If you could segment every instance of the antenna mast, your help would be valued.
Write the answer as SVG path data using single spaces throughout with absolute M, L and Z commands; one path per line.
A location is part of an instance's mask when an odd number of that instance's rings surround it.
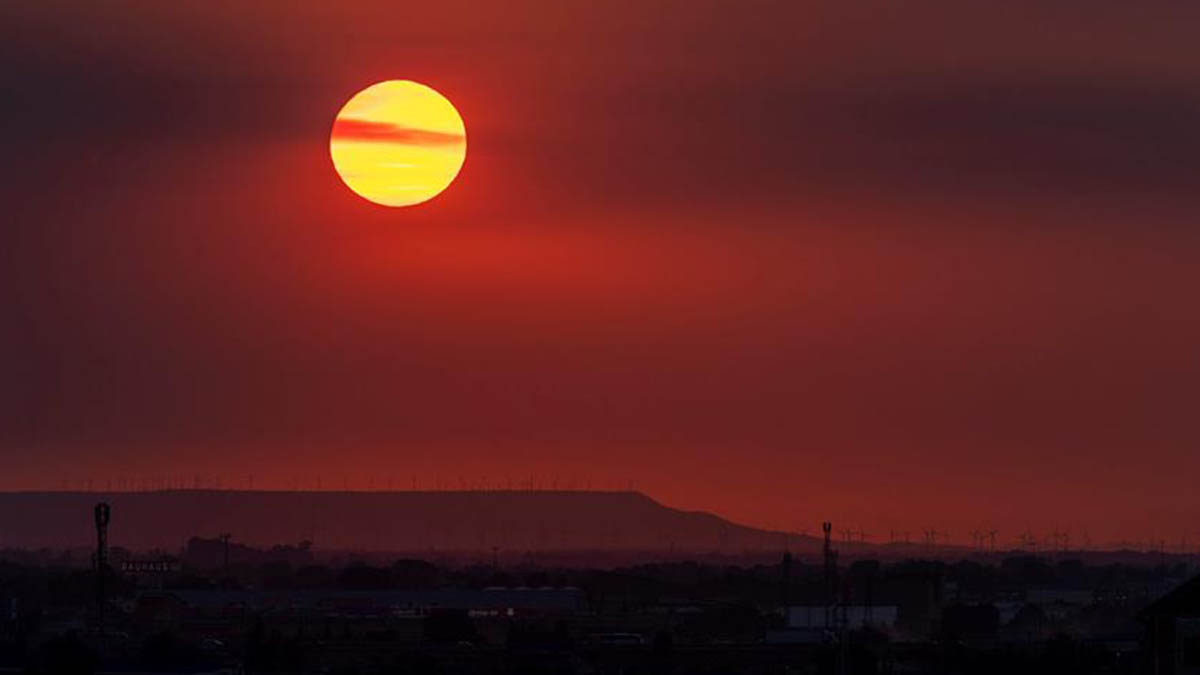
M 107 532 L 107 527 L 110 520 L 110 506 L 105 502 L 98 502 L 94 508 L 94 520 L 97 533 L 97 546 L 95 555 L 98 622 L 99 631 L 103 634 L 105 613 L 105 580 L 108 567 Z

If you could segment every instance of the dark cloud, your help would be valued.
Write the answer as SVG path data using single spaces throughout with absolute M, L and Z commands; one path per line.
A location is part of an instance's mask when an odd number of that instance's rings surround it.
M 1042 81 L 1013 81 L 981 78 L 973 81 L 947 80 L 900 82 L 863 95 L 845 105 L 853 126 L 861 135 L 860 150 L 892 159 L 891 169 L 907 166 L 910 172 L 936 179 L 954 176 L 987 180 L 1009 185 L 1022 184 L 1049 194 L 1065 194 L 1082 188 L 1126 192 L 1167 188 L 1177 190 L 1176 198 L 1188 198 L 1182 189 L 1200 177 L 1200 90 L 1193 87 L 1148 85 L 1134 82 Z
M 466 141 L 464 135 L 406 127 L 394 124 L 339 116 L 334 122 L 331 137 L 336 140 L 385 142 L 398 144 L 435 147 L 461 144 Z

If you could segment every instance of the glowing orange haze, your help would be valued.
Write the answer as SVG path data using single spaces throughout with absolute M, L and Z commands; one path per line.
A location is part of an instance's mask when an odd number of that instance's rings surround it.
M 674 506 L 712 510 L 748 523 L 798 530 L 828 518 L 885 537 L 888 530 L 1020 530 L 1088 529 L 1093 540 L 1193 536 L 1200 356 L 1198 237 L 1200 72 L 1193 39 L 1200 5 L 1182 3 L 1150 13 L 1118 2 L 1080 12 L 1035 1 L 986 5 L 943 0 L 882 10 L 857 3 L 674 2 L 342 3 L 242 3 L 235 17 L 211 2 L 148 3 L 111 22 L 111 4 L 53 0 L 2 4 L 6 83 L 23 101 L 0 112 L 15 133 L 4 156 L 0 357 L 0 489 L 163 477 L 223 476 L 223 485 L 366 487 L 451 485 L 540 477 L 542 485 L 636 486 Z M 368 84 L 398 78 L 422 80 L 446 95 L 470 123 L 470 156 L 450 188 L 417 209 L 382 209 L 347 190 L 331 167 L 330 142 L 384 141 L 429 153 L 458 148 L 461 129 L 364 117 L 334 120 L 341 106 Z

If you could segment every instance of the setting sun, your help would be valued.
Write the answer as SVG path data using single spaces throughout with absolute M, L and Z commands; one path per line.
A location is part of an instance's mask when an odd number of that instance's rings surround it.
M 457 175 L 465 159 L 466 138 L 463 120 L 449 100 L 428 86 L 408 80 L 391 80 L 375 84 L 359 92 L 346 103 L 335 117 L 330 139 L 330 152 L 336 171 L 348 187 L 363 198 L 378 204 L 395 207 L 415 205 L 433 198 L 447 188 Z

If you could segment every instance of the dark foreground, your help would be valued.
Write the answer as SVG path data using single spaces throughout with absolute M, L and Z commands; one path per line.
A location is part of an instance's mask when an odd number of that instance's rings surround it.
M 135 557 L 122 551 L 103 576 L 86 561 L 49 552 L 8 552 L 0 566 L 0 667 L 6 672 L 71 673 L 133 672 L 148 673 L 648 673 L 1181 673 L 1200 663 L 1200 596 L 1185 560 L 1153 565 L 1085 564 L 1074 558 L 1018 555 L 990 560 L 879 562 L 868 560 L 835 566 L 783 556 L 774 564 L 740 566 L 683 562 L 648 564 L 612 570 L 543 568 L 535 565 L 437 565 L 414 559 L 369 564 L 355 557 L 321 558 L 304 546 L 241 552 L 226 562 L 224 545 L 195 539 L 181 556 Z

